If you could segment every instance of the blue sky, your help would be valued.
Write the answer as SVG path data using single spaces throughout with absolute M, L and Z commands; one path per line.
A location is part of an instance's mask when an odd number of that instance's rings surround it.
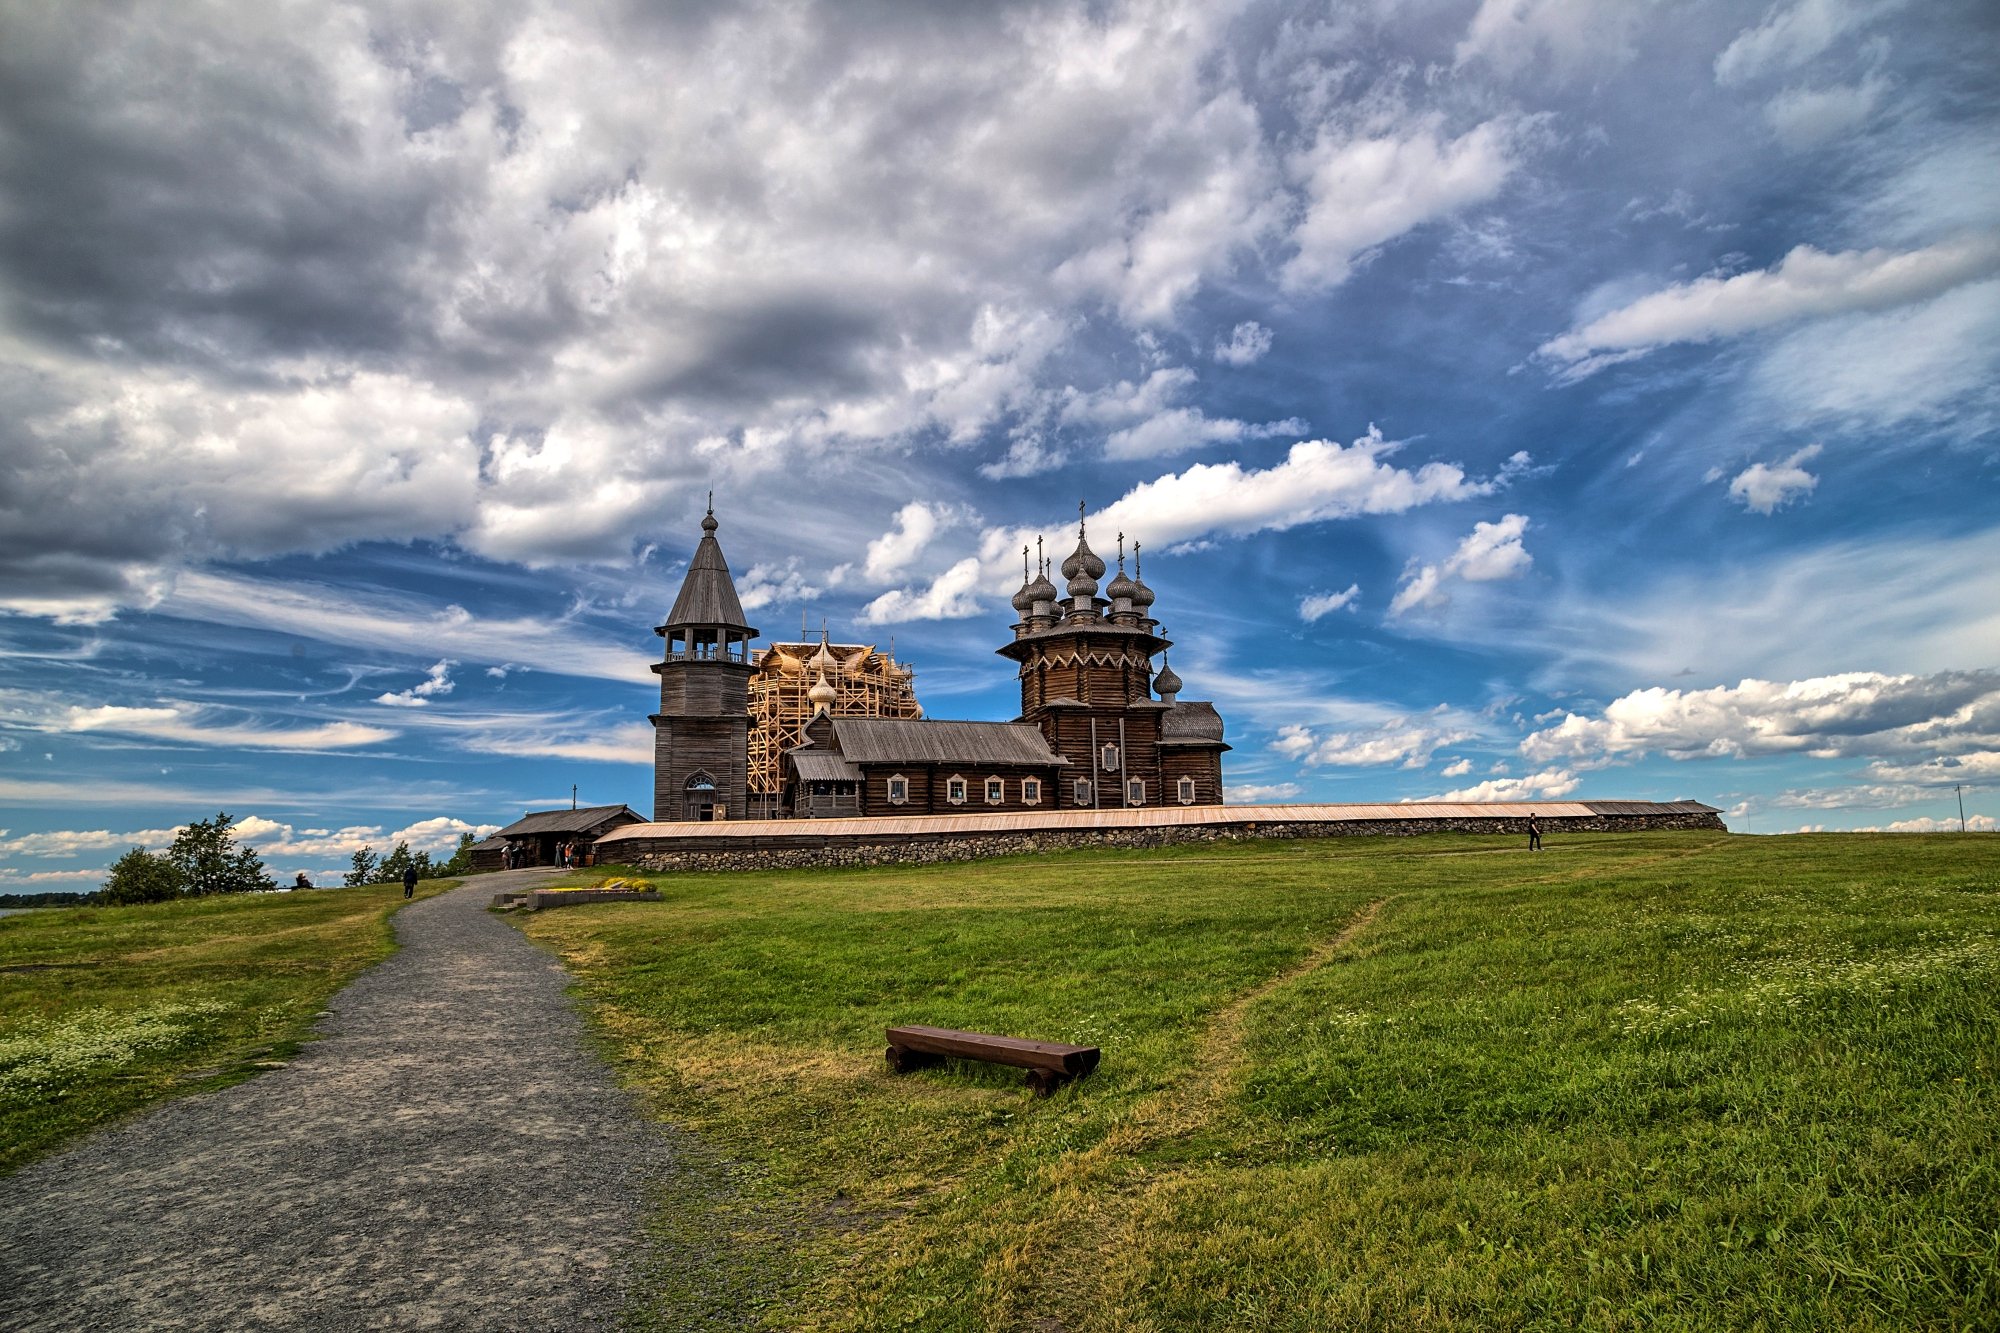
M 1001 658 L 1024 540 L 1066 550 L 1082 498 L 1099 552 L 1139 540 L 1181 677 L 1228 718 L 1235 799 L 1704 798 L 1744 831 L 1956 825 L 1958 784 L 1976 825 L 1992 829 L 2000 761 L 2000 22 L 1980 3 L 1801 0 L 1762 5 L 1514 0 L 1300 4 L 409 4 L 0 7 L 0 893 L 92 886 L 119 852 L 226 808 L 280 873 L 333 871 L 361 843 L 433 846 L 553 803 L 648 802 L 652 655 L 710 488 L 744 601 L 768 637 L 825 621 L 838 638 L 896 644 L 932 717 L 1009 718 L 1019 699 Z

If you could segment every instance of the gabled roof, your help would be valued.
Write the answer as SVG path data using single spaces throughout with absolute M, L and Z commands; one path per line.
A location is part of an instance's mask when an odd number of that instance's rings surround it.
M 623 804 L 603 806 L 530 812 L 520 820 L 500 830 L 494 838 L 506 838 L 537 835 L 548 833 L 589 833 L 608 826 L 644 822 L 644 818 Z
M 715 521 L 711 515 L 703 521 L 704 533 L 690 562 L 679 594 L 663 626 L 724 626 L 749 629 L 733 580 L 715 535 Z
M 1050 749 L 1040 731 L 1029 724 L 917 719 L 832 718 L 835 743 L 843 756 L 853 764 L 920 764 L 1056 766 L 1067 762 Z

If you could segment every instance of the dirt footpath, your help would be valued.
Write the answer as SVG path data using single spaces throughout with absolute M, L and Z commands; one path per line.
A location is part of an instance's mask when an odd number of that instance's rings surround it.
M 314 1041 L 288 1066 L 219 1092 L 183 1098 L 0 1180 L 0 1327 L 8 1330 L 304 1328 L 594 1329 L 614 1326 L 644 1256 L 636 1242 L 661 1189 L 688 1156 L 667 1130 L 647 1124 L 584 1040 L 560 964 L 483 909 L 493 891 L 546 878 L 546 871 L 494 873 L 397 915 L 401 951 L 338 994 Z

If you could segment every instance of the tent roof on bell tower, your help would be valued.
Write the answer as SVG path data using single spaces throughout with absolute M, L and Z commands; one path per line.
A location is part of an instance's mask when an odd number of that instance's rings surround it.
M 724 626 L 754 632 L 747 622 L 727 564 L 715 535 L 718 525 L 711 507 L 702 522 L 703 535 L 688 566 L 681 590 L 665 622 L 664 628 L 691 626 Z

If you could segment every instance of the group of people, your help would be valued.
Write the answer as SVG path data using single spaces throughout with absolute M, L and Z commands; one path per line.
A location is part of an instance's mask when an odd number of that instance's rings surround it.
M 510 870 L 540 863 L 532 857 L 531 849 L 527 845 L 509 842 L 502 851 L 503 868 Z M 564 869 L 575 868 L 581 864 L 579 845 L 571 840 L 558 845 L 555 854 L 555 866 Z

